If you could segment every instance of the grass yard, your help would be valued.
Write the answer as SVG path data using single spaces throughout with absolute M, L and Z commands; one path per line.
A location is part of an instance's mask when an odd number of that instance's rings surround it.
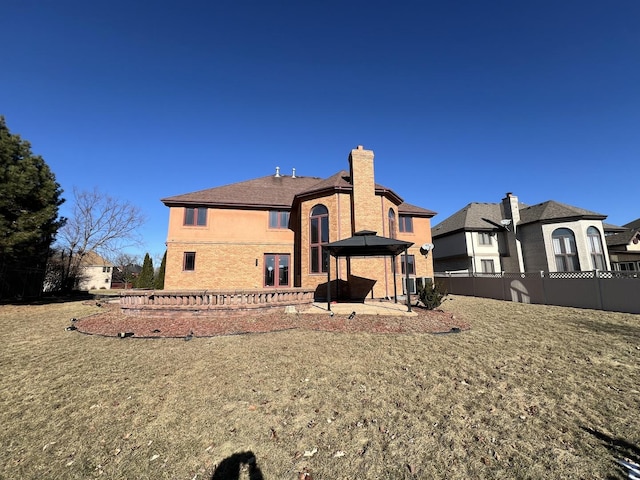
M 353 334 L 293 330 L 262 334 L 184 339 L 105 338 L 64 331 L 71 318 L 97 313 L 98 307 L 77 302 L 26 306 L 0 305 L 0 479 L 237 479 L 238 475 L 222 476 L 218 464 L 235 454 L 252 451 L 264 480 L 306 479 L 414 479 L 625 478 L 615 459 L 640 457 L 640 315 L 523 304 L 455 296 L 442 307 L 471 323 L 471 331 L 444 335 Z M 247 470 L 240 472 L 240 479 L 249 478 Z

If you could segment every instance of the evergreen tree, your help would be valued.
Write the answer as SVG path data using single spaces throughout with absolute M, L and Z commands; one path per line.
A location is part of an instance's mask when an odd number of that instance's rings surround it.
M 153 263 L 151 258 L 147 252 L 144 258 L 142 269 L 136 281 L 136 288 L 154 288 L 154 274 Z
M 58 230 L 64 223 L 64 219 L 58 218 L 58 208 L 64 201 L 61 197 L 62 191 L 52 172 L 41 156 L 32 155 L 30 143 L 11 133 L 6 125 L 4 117 L 0 115 L 0 298 L 7 298 L 40 295 L 50 247 Z
M 164 284 L 166 265 L 166 260 L 167 254 L 165 250 L 158 272 L 156 274 L 154 282 L 154 288 L 158 290 L 164 289 Z

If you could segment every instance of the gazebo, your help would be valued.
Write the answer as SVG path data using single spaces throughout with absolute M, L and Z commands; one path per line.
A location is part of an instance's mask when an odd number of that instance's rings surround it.
M 378 236 L 377 232 L 366 230 L 355 232 L 352 237 L 326 244 L 322 247 L 332 256 L 336 258 L 341 257 L 360 257 L 389 256 L 395 259 L 401 253 L 405 253 L 405 273 L 408 285 L 409 274 L 407 249 L 414 243 L 386 237 Z M 328 262 L 327 271 L 327 294 L 328 310 L 331 311 L 330 264 L 332 262 Z M 395 260 L 392 264 L 394 270 L 393 274 L 394 284 L 394 299 L 397 304 L 397 291 L 395 271 Z M 407 287 L 407 303 L 408 311 L 411 312 L 411 295 Z

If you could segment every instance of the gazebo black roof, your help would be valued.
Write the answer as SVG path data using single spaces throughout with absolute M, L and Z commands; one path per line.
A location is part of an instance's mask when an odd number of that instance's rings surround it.
M 397 256 L 413 245 L 414 243 L 376 235 L 377 232 L 367 230 L 363 230 L 355 233 L 352 237 L 327 244 L 325 248 L 329 251 L 330 255 L 337 257 L 366 256 Z
M 331 256 L 338 257 L 353 257 L 364 256 L 368 257 L 379 256 L 390 256 L 395 257 L 401 253 L 406 252 L 414 243 L 386 237 L 377 236 L 375 231 L 364 230 L 355 233 L 352 237 L 327 244 L 322 247 L 328 251 Z M 327 309 L 331 312 L 330 268 L 327 268 Z M 407 289 L 407 303 L 408 311 L 411 312 L 411 298 L 410 293 Z M 397 298 L 395 278 L 394 274 L 394 298 L 397 303 Z M 405 272 L 408 283 L 409 270 L 405 265 Z M 405 255 L 405 263 L 408 261 Z

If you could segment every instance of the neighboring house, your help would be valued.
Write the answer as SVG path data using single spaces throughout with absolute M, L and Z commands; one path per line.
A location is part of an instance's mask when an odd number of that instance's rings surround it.
M 142 269 L 143 268 L 139 265 L 131 263 L 127 265 L 114 266 L 111 288 L 116 289 L 122 289 L 133 288 L 135 280 L 139 275 Z
M 109 289 L 111 286 L 113 271 L 113 264 L 94 252 L 88 252 L 82 259 L 80 263 L 78 289 L 83 290 Z
M 611 264 L 612 270 L 621 271 L 640 271 L 640 218 L 615 230 L 611 229 L 609 233 L 606 237 L 606 242 Z
M 165 289 L 207 289 L 228 290 L 301 287 L 321 290 L 320 286 L 327 283 L 327 271 L 330 267 L 331 281 L 339 280 L 341 298 L 390 297 L 394 295 L 394 279 L 399 293 L 404 283 L 404 255 L 398 255 L 394 268 L 390 257 L 340 258 L 329 257 L 324 246 L 331 242 L 349 238 L 357 232 L 372 231 L 383 237 L 397 238 L 414 244 L 408 251 L 408 266 L 410 277 L 410 288 L 414 291 L 416 277 L 434 277 L 431 255 L 421 255 L 420 246 L 431 241 L 430 220 L 436 212 L 405 203 L 400 196 L 390 189 L 374 182 L 374 153 L 360 146 L 349 155 L 350 172 L 341 171 L 326 179 L 292 175 L 281 175 L 278 167 L 274 175 L 162 199 L 169 211 Z
M 471 203 L 433 228 L 434 258 L 434 269 L 439 272 L 495 273 L 500 272 L 563 272 L 596 270 L 610 270 L 610 265 L 607 250 L 603 248 L 605 231 L 602 221 L 607 217 L 601 214 L 552 201 L 530 206 L 520 203 L 515 195 L 508 193 L 501 203 Z

